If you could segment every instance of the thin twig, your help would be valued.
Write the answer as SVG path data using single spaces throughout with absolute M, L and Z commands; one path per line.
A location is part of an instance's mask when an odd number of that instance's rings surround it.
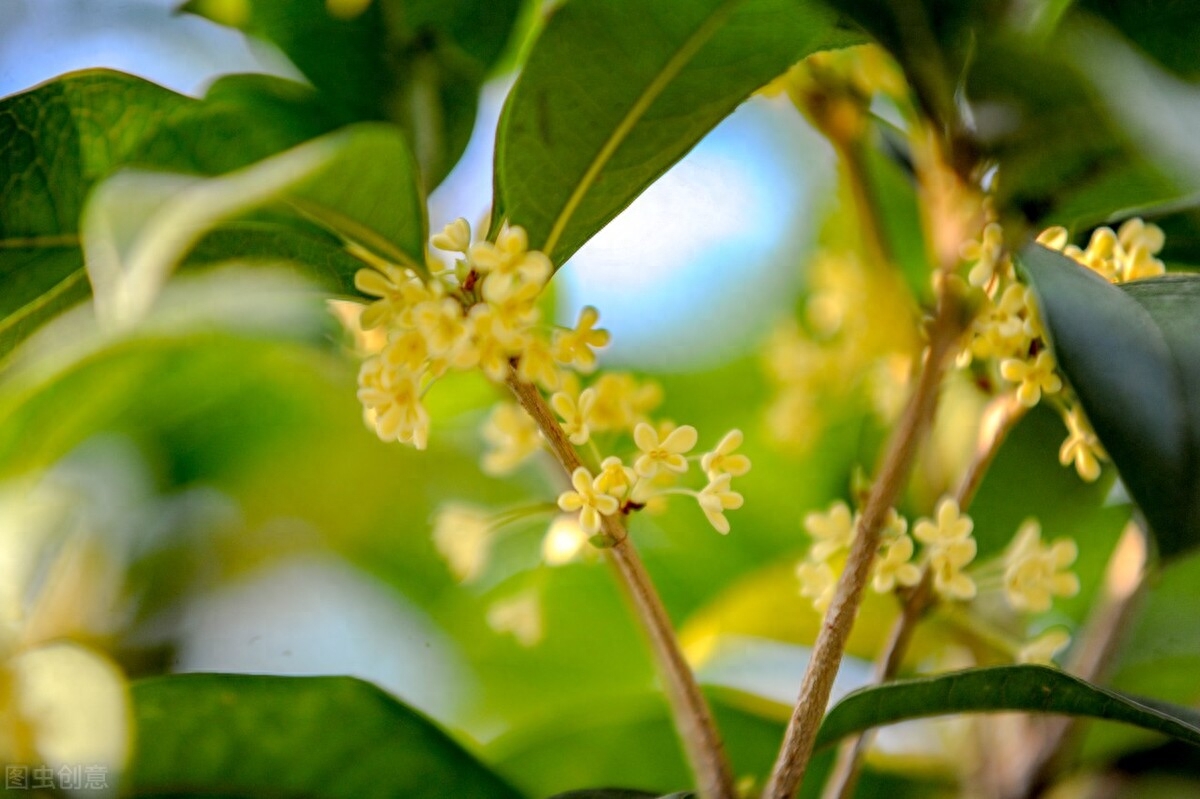
M 648 638 L 653 656 L 664 685 L 665 694 L 688 760 L 696 777 L 698 794 L 705 799 L 733 799 L 737 796 L 730 766 L 710 709 L 680 648 L 672 624 L 647 572 L 627 533 L 623 515 L 602 516 L 602 532 L 612 545 L 603 551 L 634 607 L 635 614 Z M 537 388 L 512 374 L 506 382 L 520 404 L 536 422 L 555 457 L 569 477 L 583 462 Z
M 958 486 L 955 497 L 963 513 L 968 509 L 984 477 L 1010 431 L 1024 415 L 1026 409 L 1011 392 L 994 398 L 982 415 L 976 451 Z M 932 574 L 927 563 L 923 568 L 919 582 L 904 598 L 900 613 L 890 630 L 889 637 L 876 662 L 874 678 L 878 684 L 895 678 L 906 654 L 917 625 L 936 601 L 932 588 Z M 873 730 L 843 742 L 822 799 L 848 799 L 853 795 L 861 769 L 862 760 L 874 739 Z
M 945 363 L 961 334 L 961 312 L 954 293 L 942 291 L 938 311 L 930 329 L 929 345 L 915 391 L 910 398 L 901 421 L 890 442 L 877 478 L 868 497 L 843 571 L 817 637 L 781 749 L 763 795 L 765 799 L 791 799 L 802 782 L 831 691 L 868 579 L 886 517 L 907 481 L 918 447 L 932 420 Z

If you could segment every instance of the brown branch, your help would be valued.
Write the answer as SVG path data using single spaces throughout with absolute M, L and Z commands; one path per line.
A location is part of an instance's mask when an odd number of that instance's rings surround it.
M 945 363 L 961 334 L 961 312 L 954 292 L 942 291 L 938 311 L 930 329 L 930 341 L 919 379 L 899 425 L 890 442 L 878 476 L 868 497 L 843 571 L 817 637 L 781 749 L 764 793 L 764 799 L 791 799 L 802 782 L 838 668 L 865 589 L 887 515 L 907 481 L 918 447 L 932 420 Z
M 1009 393 L 994 398 L 983 413 L 974 457 L 962 477 L 956 492 L 956 499 L 963 513 L 968 509 L 986 473 L 1008 435 L 1027 410 L 1016 398 L 1015 394 Z M 900 614 L 891 628 L 888 639 L 877 660 L 874 678 L 878 684 L 895 678 L 906 654 L 917 625 L 936 601 L 932 588 L 932 573 L 926 564 L 919 582 L 904 598 Z M 823 795 L 824 799 L 850 799 L 857 783 L 862 761 L 873 740 L 874 734 L 869 731 L 843 742 Z
M 652 653 L 664 685 L 665 694 L 687 758 L 697 779 L 697 790 L 703 799 L 733 799 L 737 796 L 731 769 L 711 711 L 680 648 L 670 619 L 637 552 L 627 534 L 623 515 L 602 516 L 602 532 L 612 545 L 604 551 L 633 607 L 636 615 L 649 641 Z M 506 383 L 520 404 L 536 422 L 552 452 L 569 477 L 583 463 L 538 389 L 512 373 Z

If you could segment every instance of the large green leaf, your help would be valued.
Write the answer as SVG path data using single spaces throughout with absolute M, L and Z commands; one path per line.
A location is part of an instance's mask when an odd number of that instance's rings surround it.
M 1146 517 L 1164 556 L 1174 555 L 1200 542 L 1200 275 L 1175 275 L 1114 286 L 1061 254 L 1032 243 L 1020 252 L 1017 260 L 1038 294 L 1045 325 L 1059 363 L 1131 494 Z
M 1200 712 L 1123 694 L 1099 687 L 1050 667 L 1026 665 L 975 669 L 916 679 L 898 681 L 855 691 L 842 700 L 827 715 L 818 734 L 816 747 L 833 744 L 844 737 L 876 727 L 912 719 L 962 713 L 1018 711 L 1089 717 L 1126 723 L 1164 734 L 1200 746 Z
M 527 229 L 531 246 L 544 250 L 558 266 L 753 92 L 802 57 L 827 44 L 834 35 L 834 15 L 815 3 L 796 0 L 674 0 L 650 4 L 637 0 L 575 0 L 559 9 L 547 24 L 507 102 L 497 135 L 493 232 L 504 218 Z
M 1119 0 L 1079 0 L 1078 6 L 1106 20 L 1119 30 L 1144 52 L 1150 55 L 1163 65 L 1183 76 L 1192 79 L 1200 78 L 1200 49 L 1193 34 L 1200 22 L 1200 8 L 1191 0 L 1141 0 L 1135 3 Z
M 428 720 L 372 685 L 352 678 L 330 677 L 302 678 L 238 675 L 196 674 L 149 679 L 135 684 L 133 691 L 139 741 L 128 779 L 130 789 L 139 796 L 193 795 L 304 796 L 313 799 L 456 797 L 514 799 L 520 795 Z
M 324 0 L 246 0 L 232 16 L 222 0 L 190 0 L 182 9 L 241 29 L 276 44 L 320 92 L 324 102 L 346 122 L 360 120 L 388 120 L 402 124 L 412 141 L 428 188 L 437 184 L 463 153 L 472 130 L 480 85 L 502 54 L 518 16 L 521 0 L 378 0 L 350 19 L 333 16 Z
M 90 70 L 71 74 L 0 102 L 0 173 L 5 174 L 6 188 L 0 211 L 0 353 L 5 354 L 50 317 L 86 297 L 89 290 L 79 244 L 80 213 L 89 192 L 102 179 L 121 167 L 134 166 L 202 174 L 217 174 L 240 168 L 326 132 L 335 123 L 321 111 L 310 88 L 267 76 L 231 76 L 216 82 L 203 101 L 185 97 L 139 78 L 105 70 Z M 304 204 L 285 215 L 263 216 L 236 226 L 236 234 L 202 240 L 196 261 L 204 263 L 247 256 L 278 261 L 284 257 L 309 266 L 333 290 L 350 292 L 357 262 L 343 251 L 341 237 L 350 237 L 394 260 L 423 260 L 423 205 L 407 150 L 398 133 L 380 135 L 393 139 L 384 151 L 349 148 L 324 180 L 308 184 L 293 197 Z

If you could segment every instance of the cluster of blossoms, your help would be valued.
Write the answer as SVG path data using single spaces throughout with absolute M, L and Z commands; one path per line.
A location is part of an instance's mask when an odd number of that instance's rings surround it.
M 1106 454 L 1079 405 L 1057 373 L 1055 360 L 1047 347 L 1031 289 L 1017 281 L 1010 259 L 1004 248 L 1002 230 L 996 222 L 987 223 L 979 240 L 966 243 L 961 253 L 969 265 L 968 282 L 982 291 L 985 303 L 973 323 L 958 362 L 962 368 L 974 364 L 1015 387 L 1018 401 L 1031 408 L 1045 397 L 1052 397 L 1069 432 L 1058 453 L 1063 466 L 1073 465 L 1080 477 L 1088 482 L 1098 479 Z M 1068 244 L 1068 232 L 1062 227 L 1049 228 L 1038 236 L 1039 243 L 1060 251 L 1114 283 L 1160 275 L 1166 270 L 1157 256 L 1165 241 L 1161 229 L 1136 218 L 1124 222 L 1117 231 L 1104 226 L 1094 231 L 1086 249 Z
M 537 299 L 553 268 L 545 254 L 529 250 L 525 231 L 517 226 L 502 229 L 494 242 L 471 243 L 470 226 L 461 218 L 431 239 L 433 247 L 459 256 L 453 268 L 434 272 L 380 262 L 356 274 L 357 289 L 377 299 L 363 311 L 360 323 L 364 330 L 385 329 L 387 342 L 379 353 L 366 359 L 360 370 L 358 395 L 376 432 L 385 441 L 395 440 L 425 448 L 431 420 L 421 400 L 432 384 L 450 370 L 479 369 L 494 381 L 504 381 L 514 368 L 522 379 L 550 390 L 559 387 L 561 369 L 575 367 L 588 371 L 595 366 L 594 348 L 608 344 L 607 332 L 593 329 L 598 317 L 594 309 L 584 309 L 576 329 L 555 329 L 549 337 L 541 330 Z
M 360 370 L 358 394 L 368 423 L 382 440 L 406 442 L 422 450 L 427 445 L 431 420 L 422 400 L 433 384 L 450 371 L 479 369 L 495 383 L 515 379 L 543 390 L 565 436 L 579 451 L 583 464 L 571 476 L 571 488 L 560 494 L 556 506 L 569 515 L 552 526 L 543 544 L 547 563 L 564 563 L 578 555 L 589 537 L 600 534 L 605 518 L 645 509 L 659 511 L 669 495 L 690 495 L 711 524 L 722 534 L 730 529 L 724 512 L 741 507 L 744 498 L 732 488 L 732 479 L 749 471 L 751 461 L 738 451 L 744 438 L 738 429 L 727 432 L 711 451 L 693 454 L 700 439 L 696 428 L 650 417 L 663 398 L 660 386 L 617 371 L 592 376 L 597 366 L 596 350 L 610 342 L 594 308 L 584 307 L 574 328 L 564 329 L 543 324 L 537 300 L 554 267 L 543 253 L 530 249 L 524 229 L 505 225 L 495 240 L 472 243 L 469 224 L 460 218 L 430 240 L 433 247 L 454 256 L 454 266 L 417 268 L 379 262 L 355 275 L 358 289 L 375 300 L 360 315 L 361 328 L 382 332 L 382 347 L 366 358 Z M 467 582 L 482 574 L 493 538 L 500 528 L 532 514 L 522 510 L 495 513 L 461 506 L 448 506 L 435 522 L 434 542 L 460 580 Z M 547 447 L 544 435 L 531 415 L 516 402 L 500 402 L 491 412 L 481 432 L 488 446 L 482 466 L 492 476 L 510 473 Z M 532 642 L 539 627 L 530 620 L 526 598 L 494 610 L 494 627 Z M 704 480 L 694 490 L 678 484 L 697 461 Z M 628 459 L 609 453 L 631 443 Z
M 903 404 L 918 343 L 915 310 L 904 288 L 896 285 L 897 276 L 889 270 L 869 269 L 854 255 L 822 253 L 810 264 L 807 277 L 808 290 L 802 322 L 788 321 L 776 329 L 768 341 L 764 354 L 765 367 L 778 389 L 767 411 L 767 422 L 773 440 L 801 450 L 811 446 L 828 406 L 845 407 L 849 398 L 862 394 L 882 423 L 894 422 Z
M 972 536 L 974 524 L 954 499 L 946 497 L 939 502 L 933 517 L 918 519 L 909 535 L 909 522 L 893 509 L 889 511 L 872 568 L 872 588 L 882 594 L 916 586 L 927 568 L 934 594 L 943 601 L 964 602 L 975 599 L 981 590 L 997 589 L 1013 612 L 1038 614 L 1049 610 L 1055 597 L 1073 597 L 1080 589 L 1078 578 L 1069 571 L 1077 556 L 1077 547 L 1071 539 L 1063 538 L 1047 544 L 1042 542 L 1040 524 L 1029 519 L 1020 528 L 1007 550 L 998 558 L 976 566 L 977 543 Z M 813 541 L 806 559 L 796 566 L 802 595 L 812 600 L 814 607 L 823 613 L 830 603 L 841 563 L 856 533 L 859 517 L 841 500 L 824 512 L 809 513 L 803 523 Z M 1019 659 L 1047 661 L 1070 640 L 1063 632 L 1057 630 L 1051 638 L 1058 644 L 1047 651 L 1050 638 L 1037 639 L 1035 648 L 1018 651 Z

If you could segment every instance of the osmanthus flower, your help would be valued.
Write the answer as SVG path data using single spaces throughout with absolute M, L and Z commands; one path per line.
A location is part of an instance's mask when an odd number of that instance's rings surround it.
M 803 526 L 815 541 L 810 550 L 809 557 L 816 562 L 824 561 L 837 552 L 848 548 L 854 536 L 858 517 L 853 513 L 845 502 L 837 501 L 824 513 L 811 512 L 804 517 Z
M 1018 651 L 1016 659 L 1019 663 L 1028 664 L 1051 665 L 1054 658 L 1070 644 L 1071 636 L 1067 631 L 1061 628 L 1053 628 L 1029 642 Z
M 597 490 L 615 497 L 623 497 L 630 494 L 638 479 L 637 473 L 629 467 L 617 456 L 609 456 L 602 461 L 594 485 Z
M 581 311 L 576 327 L 570 330 L 555 330 L 552 344 L 555 356 L 558 361 L 583 373 L 589 373 L 596 368 L 596 356 L 594 350 L 605 346 L 611 341 L 608 331 L 594 328 L 599 319 L 599 313 L 594 307 L 586 306 Z
M 624 372 L 607 372 L 600 375 L 591 386 L 596 391 L 596 398 L 590 418 L 592 428 L 596 432 L 631 432 L 636 425 L 649 420 L 649 414 L 661 403 L 663 395 L 661 387 L 653 381 L 640 382 L 632 374 Z
M 1074 541 L 1068 538 L 1059 539 L 1048 545 L 1041 544 L 1041 527 L 1036 520 L 1028 520 L 1021 527 L 1005 555 L 1004 587 L 1007 600 L 1014 609 L 1034 613 L 1040 613 L 1049 610 L 1055 597 L 1070 597 L 1076 595 L 1080 588 L 1078 577 L 1067 570 L 1076 560 L 1078 549 Z
M 1005 380 L 1018 384 L 1017 399 L 1028 408 L 1036 406 L 1043 394 L 1052 394 L 1062 390 L 1063 383 L 1056 371 L 1056 361 L 1049 350 L 1042 350 L 1032 359 L 1011 358 L 1002 361 L 1000 371 Z
M 694 448 L 698 439 L 698 434 L 695 428 L 689 425 L 682 425 L 660 439 L 660 434 L 649 424 L 643 422 L 635 426 L 633 434 L 634 440 L 641 453 L 634 464 L 634 469 L 641 478 L 652 478 L 662 469 L 677 473 L 685 473 L 688 468 L 686 454 Z
M 481 575 L 487 562 L 495 529 L 491 513 L 478 508 L 450 503 L 440 509 L 434 521 L 432 537 L 435 547 L 447 562 L 450 570 L 459 582 L 470 583 Z
M 592 476 L 587 468 L 580 466 L 573 473 L 571 479 L 573 490 L 563 492 L 558 499 L 558 506 L 567 513 L 578 511 L 580 528 L 589 535 L 596 535 L 600 530 L 602 516 L 611 516 L 619 510 L 620 504 L 617 498 L 597 489 Z
M 921 580 L 921 571 L 912 561 L 915 548 L 912 539 L 905 534 L 891 540 L 884 544 L 880 556 L 875 560 L 872 581 L 872 586 L 876 592 L 887 593 L 899 586 L 910 587 L 916 585 Z
M 921 570 L 912 562 L 915 549 L 914 541 L 907 535 L 908 521 L 893 508 L 888 511 L 881 533 L 881 542 L 880 551 L 873 564 L 872 586 L 877 593 L 887 593 L 898 587 L 910 587 L 915 585 L 921 580 Z
M 949 497 L 941 499 L 933 519 L 921 519 L 914 526 L 913 536 L 923 544 L 928 555 L 935 590 L 942 596 L 950 599 L 965 600 L 973 598 L 976 593 L 975 582 L 962 570 L 973 561 L 977 551 L 977 544 L 971 536 L 974 521 L 961 513 L 957 501 Z
M 492 475 L 504 475 L 513 471 L 542 448 L 543 440 L 534 420 L 516 403 L 504 403 L 495 407 L 482 431 L 483 437 L 493 448 L 483 455 L 482 465 L 485 472 Z
M 796 575 L 801 585 L 800 592 L 803 597 L 810 599 L 815 610 L 822 612 L 828 609 L 836 588 L 836 576 L 831 566 L 825 562 L 815 562 L 806 560 L 799 563 L 796 568 Z
M 508 296 L 517 286 L 530 284 L 541 285 L 550 277 L 553 267 L 549 259 L 541 252 L 529 250 L 526 232 L 521 227 L 505 225 L 498 235 L 495 243 L 485 241 L 471 246 L 468 252 L 468 260 L 478 271 L 486 275 L 483 286 L 485 292 L 490 292 L 496 297 Z
M 969 342 L 958 357 L 958 365 L 965 368 L 973 359 L 1007 358 L 1022 357 L 1028 353 L 1031 343 L 1041 332 L 1030 290 L 1026 287 L 1017 283 L 1010 283 L 1000 292 L 997 300 L 988 300 L 984 308 L 971 325 Z
M 704 454 L 701 459 L 701 468 L 711 480 L 721 474 L 728 474 L 734 476 L 741 476 L 747 473 L 751 467 L 750 459 L 743 454 L 737 453 L 744 440 L 743 432 L 737 429 L 732 429 L 724 436 L 713 451 Z
M 960 249 L 960 255 L 964 260 L 974 262 L 967 279 L 971 285 L 982 288 L 990 283 L 1004 259 L 1003 236 L 1003 228 L 995 222 L 990 222 L 984 227 L 980 240 L 967 241 Z
M 1060 463 L 1065 466 L 1073 464 L 1080 477 L 1087 482 L 1093 482 L 1099 477 L 1101 469 L 1100 460 L 1107 460 L 1107 454 L 1079 405 L 1074 405 L 1062 416 L 1068 429 L 1068 436 L 1061 446 L 1059 452 Z
M 544 635 L 544 624 L 541 600 L 536 591 L 531 589 L 497 601 L 490 606 L 486 615 L 487 624 L 496 633 L 512 635 L 518 644 L 527 648 L 532 647 L 540 643 Z
M 732 474 L 722 474 L 712 479 L 696 496 L 699 505 L 705 516 L 715 529 L 723 535 L 729 533 L 730 525 L 724 515 L 724 511 L 740 508 L 744 501 L 743 496 L 730 488 Z
M 430 422 L 428 413 L 421 403 L 421 388 L 418 376 L 410 371 L 388 367 L 381 357 L 373 357 L 364 362 L 360 369 L 358 397 L 371 417 L 370 421 L 380 438 L 385 441 L 397 441 L 411 444 L 418 449 L 424 449 L 427 444 Z
M 579 446 L 587 443 L 590 436 L 590 417 L 596 398 L 596 391 L 590 388 L 579 391 L 577 382 L 566 390 L 553 394 L 550 399 L 550 405 L 561 420 L 562 427 L 572 444 Z

